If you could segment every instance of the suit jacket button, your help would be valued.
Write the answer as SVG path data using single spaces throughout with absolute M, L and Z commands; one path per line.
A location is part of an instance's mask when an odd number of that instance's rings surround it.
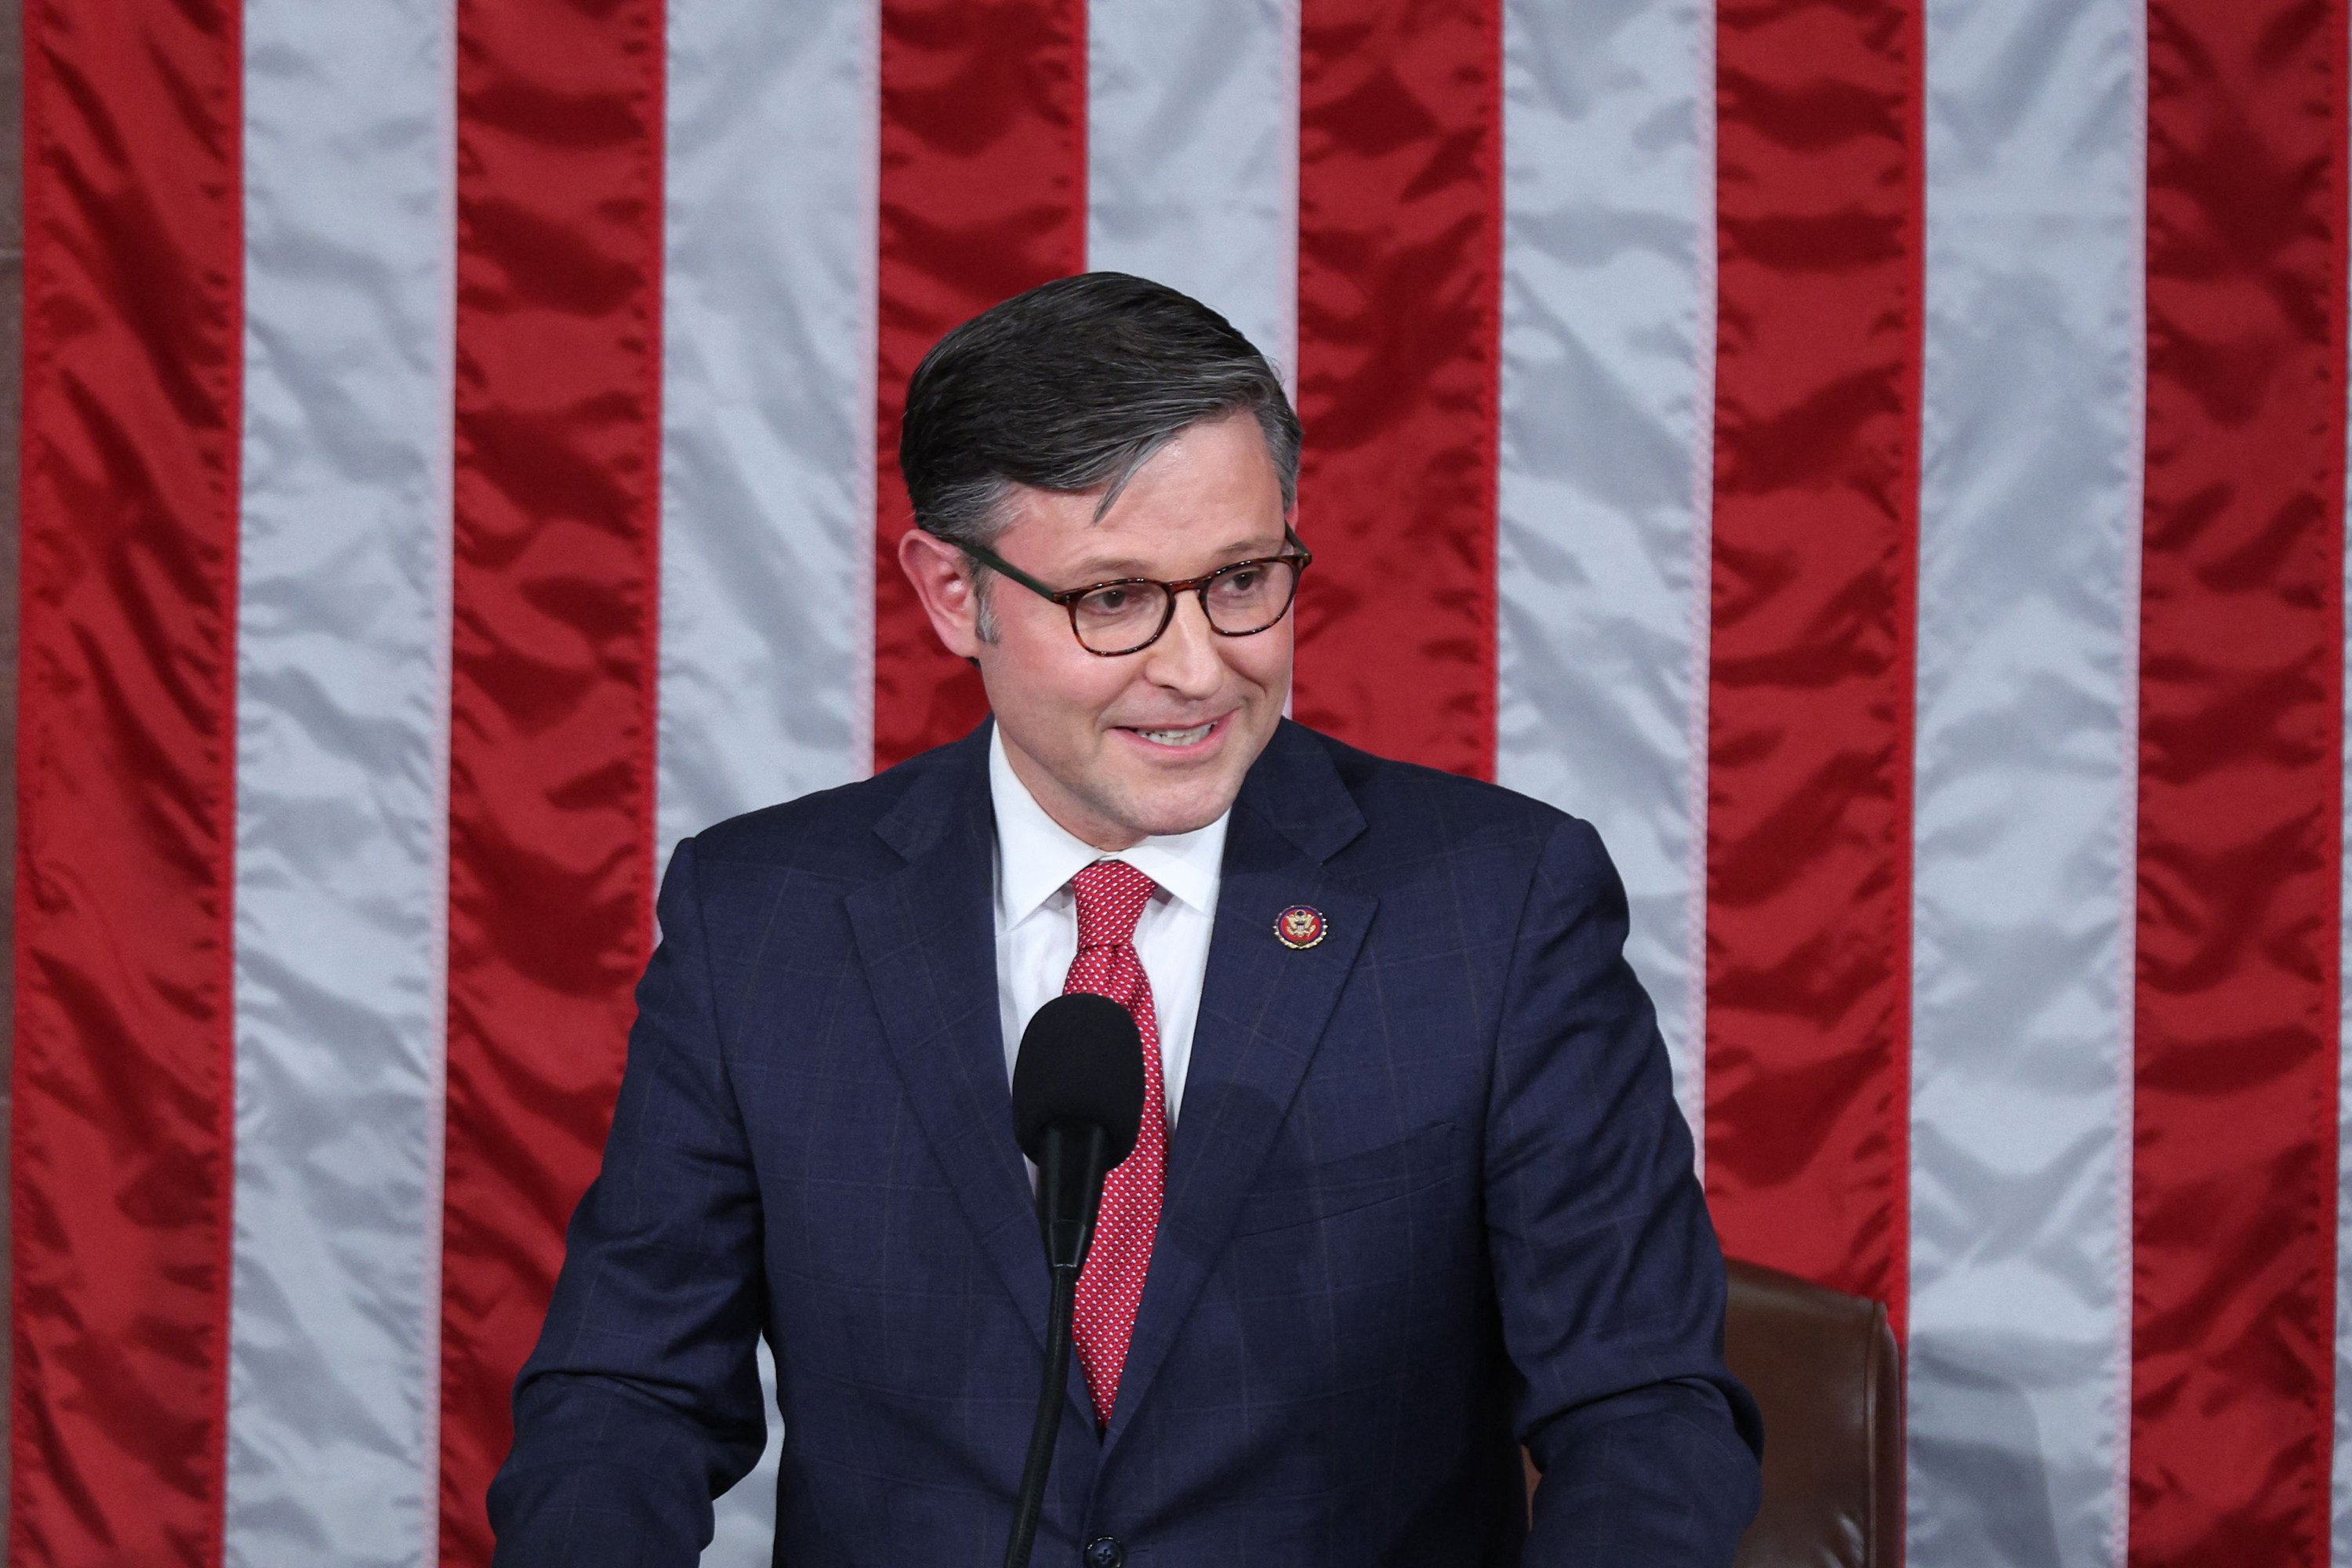
M 1121 1568 L 1125 1559 L 1123 1545 L 1115 1537 L 1104 1536 L 1094 1540 L 1086 1546 L 1084 1555 L 1087 1568 Z

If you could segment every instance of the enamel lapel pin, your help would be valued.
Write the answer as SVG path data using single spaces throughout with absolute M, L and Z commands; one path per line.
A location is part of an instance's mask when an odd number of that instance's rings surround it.
M 1326 919 L 1320 911 L 1306 905 L 1294 905 L 1281 911 L 1275 923 L 1275 934 L 1285 946 L 1293 950 L 1306 950 L 1319 944 L 1328 932 Z

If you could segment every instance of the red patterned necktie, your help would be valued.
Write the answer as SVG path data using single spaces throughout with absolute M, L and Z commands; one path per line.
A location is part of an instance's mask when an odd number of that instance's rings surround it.
M 1076 1351 L 1087 1382 L 1099 1424 L 1107 1426 L 1115 1405 L 1123 1363 L 1143 1289 L 1161 1206 L 1166 1150 L 1166 1101 L 1155 1009 L 1149 982 L 1132 940 L 1137 921 L 1157 886 L 1150 878 L 1124 862 L 1099 859 L 1073 878 L 1079 942 L 1063 990 L 1104 995 L 1124 1005 L 1134 1017 L 1141 1040 L 1145 1093 L 1139 1137 L 1130 1156 L 1108 1174 L 1096 1231 L 1079 1281 L 1073 1332 Z

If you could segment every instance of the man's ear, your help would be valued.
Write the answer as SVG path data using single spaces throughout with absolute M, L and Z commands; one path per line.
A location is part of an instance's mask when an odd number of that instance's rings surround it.
M 955 547 L 919 528 L 911 528 L 900 538 L 898 559 L 942 644 L 952 654 L 975 661 L 982 641 L 979 635 L 980 608 L 971 563 Z

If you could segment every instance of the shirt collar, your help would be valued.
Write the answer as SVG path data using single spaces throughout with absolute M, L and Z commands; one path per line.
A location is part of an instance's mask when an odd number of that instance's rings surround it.
M 990 782 L 996 834 L 998 908 L 1006 929 L 1026 919 L 1088 864 L 1104 858 L 1125 861 L 1149 877 L 1169 895 L 1213 918 L 1231 808 L 1203 827 L 1184 834 L 1150 837 L 1127 849 L 1108 855 L 1076 837 L 1049 816 L 1013 770 L 1003 746 L 1000 726 L 991 726 Z

